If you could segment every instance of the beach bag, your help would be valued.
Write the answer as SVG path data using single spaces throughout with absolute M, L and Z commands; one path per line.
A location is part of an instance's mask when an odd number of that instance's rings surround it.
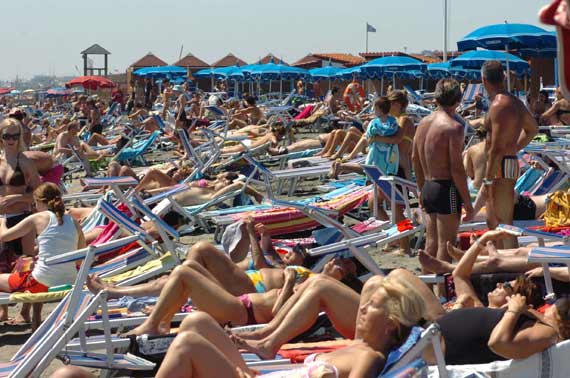
M 558 191 L 549 195 L 546 211 L 544 215 L 545 224 L 549 227 L 562 226 L 570 225 L 570 193 L 562 191 Z

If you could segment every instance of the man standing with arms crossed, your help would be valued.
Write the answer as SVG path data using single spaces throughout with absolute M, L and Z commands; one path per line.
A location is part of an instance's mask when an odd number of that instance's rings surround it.
M 460 101 L 462 96 L 459 84 L 455 79 L 442 79 L 436 84 L 435 98 L 439 108 L 432 114 L 424 118 L 418 125 L 413 145 L 412 159 L 420 194 L 420 205 L 427 215 L 426 220 L 426 252 L 430 255 L 446 261 L 450 261 L 446 247 L 448 241 L 454 243 L 456 239 L 461 216 L 461 205 L 464 204 L 466 213 L 465 220 L 470 220 L 473 216 L 473 211 L 467 185 L 467 178 L 462 161 L 462 154 L 464 146 L 464 126 L 458 119 L 455 110 Z
M 500 61 L 487 61 L 483 66 L 481 71 L 482 81 L 490 99 L 491 103 L 484 125 L 487 132 L 486 148 L 487 160 L 482 194 L 486 196 L 487 223 L 490 229 L 494 229 L 499 223 L 512 224 L 513 218 L 514 194 L 514 187 L 519 175 L 519 166 L 517 153 L 529 144 L 538 132 L 538 126 L 534 118 L 521 101 L 507 92 L 504 86 L 504 71 Z M 516 248 L 516 239 L 508 239 L 503 241 L 503 248 Z

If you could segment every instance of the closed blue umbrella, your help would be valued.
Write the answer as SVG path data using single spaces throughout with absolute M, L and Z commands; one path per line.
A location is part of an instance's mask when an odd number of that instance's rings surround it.
M 473 51 L 470 51 L 450 61 L 450 67 L 463 69 L 480 70 L 485 61 L 494 60 L 500 61 L 504 63 L 508 61 L 511 69 L 518 75 L 521 76 L 529 72 L 530 66 L 527 62 L 514 55 L 500 51 L 480 50 Z

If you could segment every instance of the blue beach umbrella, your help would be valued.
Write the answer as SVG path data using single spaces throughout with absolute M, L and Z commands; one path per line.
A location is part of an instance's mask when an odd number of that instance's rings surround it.
M 525 24 L 515 24 L 505 23 L 485 26 L 477 29 L 467 35 L 457 43 L 459 51 L 473 50 L 477 48 L 482 48 L 492 50 L 506 50 L 511 49 L 516 50 L 524 48 L 542 49 L 543 48 L 556 48 L 557 42 L 555 34 L 533 25 Z
M 410 71 L 425 71 L 427 65 L 416 59 L 405 56 L 388 56 L 375 59 L 361 66 L 361 70 L 368 78 L 377 78 L 387 76 L 392 76 L 396 73 Z
M 532 49 L 537 50 L 557 48 L 557 42 L 556 35 L 541 28 L 533 25 L 525 24 L 513 24 L 505 23 L 485 26 L 477 29 L 467 35 L 461 40 L 457 42 L 458 50 L 463 51 L 472 50 L 478 48 L 482 48 L 490 50 L 503 50 L 506 52 L 511 50 Z M 510 71 L 510 59 L 506 59 L 506 63 L 507 73 Z M 507 74 L 508 91 L 510 91 L 510 75 Z
M 338 72 L 337 73 L 336 77 L 341 80 L 350 80 L 355 76 L 359 79 L 363 78 L 363 74 L 361 70 L 361 66 L 356 66 L 354 67 L 342 69 Z
M 319 80 L 331 80 L 337 77 L 337 75 L 342 69 L 342 68 L 329 65 L 321 68 L 317 68 L 309 70 L 309 74 L 312 79 Z
M 514 71 L 518 76 L 522 76 L 530 71 L 530 65 L 525 61 L 514 55 L 500 51 L 482 50 L 476 50 L 474 51 L 470 51 L 450 61 L 450 66 L 452 69 L 457 68 L 461 69 L 480 70 L 482 66 L 486 61 L 493 60 L 501 61 L 503 63 L 509 62 L 510 70 Z
M 223 79 L 242 80 L 244 79 L 244 75 L 240 67 L 236 65 L 232 66 L 216 68 L 212 70 L 212 75 L 218 79 Z
M 187 75 L 187 71 L 185 68 L 176 66 L 160 66 L 158 67 L 149 67 L 141 68 L 133 72 L 136 76 L 159 78 L 167 78 L 174 77 L 183 76 Z
M 430 78 L 436 79 L 440 79 L 445 78 L 451 76 L 450 69 L 450 63 L 448 62 L 442 62 L 440 63 L 436 63 L 428 64 L 427 67 L 427 73 Z

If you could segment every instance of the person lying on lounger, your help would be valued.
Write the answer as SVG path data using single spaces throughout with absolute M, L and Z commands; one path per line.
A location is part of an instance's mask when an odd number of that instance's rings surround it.
M 259 147 L 265 145 L 272 147 L 276 147 L 281 140 L 286 136 L 287 131 L 282 123 L 276 123 L 270 127 L 268 133 L 260 137 L 255 138 L 251 139 L 246 139 L 236 143 L 235 145 L 222 147 L 221 154 L 235 154 Z
M 348 346 L 331 353 L 313 355 L 305 360 L 304 373 L 296 372 L 307 375 L 308 369 L 329 368 L 327 377 L 366 377 L 378 376 L 383 369 L 389 352 L 399 347 L 406 339 L 411 329 L 424 315 L 424 303 L 411 286 L 386 278 L 379 289 L 372 295 L 353 306 L 359 309 L 355 323 L 356 337 Z M 218 325 L 211 317 L 203 313 L 197 312 L 188 316 L 181 325 L 181 331 L 172 344 L 156 377 L 176 376 L 182 374 L 190 374 L 194 377 L 222 376 L 227 377 L 253 377 L 258 373 L 247 368 L 234 342 Z M 196 350 L 200 350 L 200 362 L 196 361 Z

